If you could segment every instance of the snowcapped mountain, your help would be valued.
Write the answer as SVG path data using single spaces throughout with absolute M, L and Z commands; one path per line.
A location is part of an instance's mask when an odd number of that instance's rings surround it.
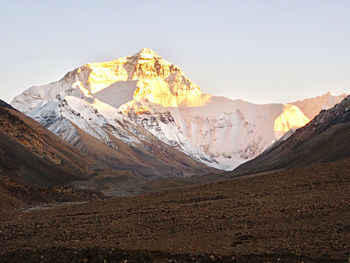
M 323 110 L 305 126 L 297 130 L 287 138 L 280 140 L 257 157 L 241 165 L 234 170 L 235 175 L 257 173 L 286 168 L 297 168 L 312 165 L 342 160 L 350 157 L 350 96 L 347 96 L 339 103 L 327 110 Z M 329 94 L 320 97 L 331 96 Z
M 158 56 L 154 51 L 146 48 L 133 55 L 106 62 L 90 63 L 66 74 L 61 80 L 42 86 L 31 87 L 12 100 L 12 106 L 32 117 L 72 144 L 77 144 L 79 140 L 77 127 L 91 135 L 110 147 L 119 150 L 115 142 L 115 138 L 133 147 L 144 147 L 146 141 L 156 144 L 164 143 L 209 166 L 225 170 L 229 170 L 256 156 L 291 129 L 303 126 L 311 120 L 299 107 L 298 102 L 294 104 L 273 104 L 259 105 L 239 100 L 234 100 L 203 93 L 199 87 L 183 74 L 179 68 Z M 316 103 L 316 108 L 321 106 Z
M 326 94 L 312 98 L 305 99 L 290 103 L 291 104 L 296 106 L 301 109 L 304 113 L 310 120 L 314 118 L 321 110 L 328 110 L 348 96 L 347 94 L 342 94 L 338 96 L 334 96 L 329 92 Z

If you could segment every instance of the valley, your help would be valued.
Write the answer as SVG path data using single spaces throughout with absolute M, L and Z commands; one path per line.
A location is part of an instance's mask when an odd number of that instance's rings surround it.
M 155 1 L 67 0 L 35 1 L 11 0 L 0 3 L 0 263 L 293 263 L 350 263 L 350 15 L 350 1 L 338 0 L 279 1 L 275 0 L 233 1 Z
M 331 93 L 290 103 L 255 104 L 238 99 L 234 100 L 205 93 L 176 66 L 163 59 L 150 49 L 145 48 L 133 55 L 105 62 L 89 63 L 66 74 L 61 80 L 42 86 L 33 86 L 16 97 L 10 105 L 0 99 L 0 262 L 259 262 L 347 262 L 350 258 L 350 154 L 349 150 L 350 96 L 343 94 L 334 97 Z

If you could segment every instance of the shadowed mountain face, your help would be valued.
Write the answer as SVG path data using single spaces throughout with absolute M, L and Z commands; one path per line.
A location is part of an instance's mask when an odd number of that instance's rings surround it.
M 11 106 L 0 100 L 0 175 L 10 176 L 25 182 L 44 186 L 61 185 L 69 183 L 73 181 L 87 177 L 87 170 L 92 161 L 88 159 L 64 141 L 30 118 L 15 110 Z
M 263 153 L 254 159 L 243 164 L 234 170 L 234 174 L 243 174 L 263 172 L 277 169 L 288 168 L 302 167 L 319 163 L 324 163 L 350 158 L 350 95 L 340 103 L 328 110 L 321 111 L 311 122 L 304 127 L 299 129 L 292 135 L 286 139 L 278 141 Z
M 101 199 L 103 195 L 100 193 L 84 190 L 68 188 L 62 186 L 77 180 L 82 180 L 90 175 L 90 166 L 95 162 L 80 153 L 67 143 L 30 118 L 17 111 L 5 102 L 0 99 L 0 211 L 5 211 L 12 208 L 19 208 L 31 204 L 47 202 L 81 201 Z

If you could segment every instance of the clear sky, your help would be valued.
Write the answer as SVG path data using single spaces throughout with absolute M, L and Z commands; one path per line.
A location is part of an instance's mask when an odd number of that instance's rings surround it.
M 0 0 L 0 98 L 10 102 L 13 97 L 32 85 L 45 84 L 61 78 L 67 72 L 88 62 L 111 60 L 120 57 L 133 54 L 143 47 L 149 47 L 164 58 L 178 66 L 207 93 L 242 99 L 258 103 L 281 102 L 290 102 L 298 99 L 319 95 L 330 91 L 335 94 L 350 93 L 350 0 L 179 0 L 175 1 L 161 0 L 125 0 L 121 1 L 93 0 L 49 0 Z

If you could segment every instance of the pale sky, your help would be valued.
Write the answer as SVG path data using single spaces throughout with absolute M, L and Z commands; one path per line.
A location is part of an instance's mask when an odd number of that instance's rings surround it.
M 239 98 L 256 103 L 289 102 L 299 99 L 320 95 L 330 91 L 334 94 L 350 93 L 350 1 L 346 0 L 214 0 L 181 0 L 173 1 L 161 0 L 85 1 L 73 0 L 50 1 L 44 0 L 0 0 L 0 98 L 10 102 L 12 98 L 31 86 L 45 84 L 59 79 L 69 71 L 89 62 L 104 61 L 133 54 L 142 48 L 149 47 L 165 59 L 179 66 L 187 76 L 199 85 L 204 92 L 216 95 L 221 95 L 235 99 Z

